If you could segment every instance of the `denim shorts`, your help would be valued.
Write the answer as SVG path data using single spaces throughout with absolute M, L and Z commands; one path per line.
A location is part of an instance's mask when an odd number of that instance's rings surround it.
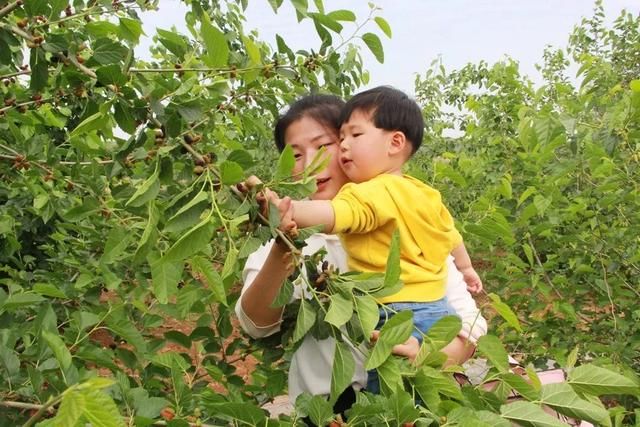
M 426 334 L 436 321 L 444 317 L 453 313 L 447 302 L 446 298 L 441 298 L 443 299 L 431 302 L 398 302 L 385 304 L 379 308 L 380 315 L 380 319 L 376 327 L 379 330 L 395 313 L 408 310 L 413 312 L 413 316 L 414 328 L 412 332 L 412 336 L 416 337 L 421 345 L 423 340 L 423 334 Z M 376 394 L 380 394 L 380 388 L 378 375 L 376 370 L 369 370 L 366 391 Z

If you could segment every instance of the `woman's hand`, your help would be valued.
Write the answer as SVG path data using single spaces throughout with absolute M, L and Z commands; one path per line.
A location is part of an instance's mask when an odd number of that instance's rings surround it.
M 420 348 L 420 344 L 417 339 L 413 335 L 403 343 L 396 345 L 392 348 L 392 354 L 399 355 L 397 356 L 405 357 L 413 362 L 417 356 Z M 372 334 L 371 338 L 372 344 L 379 338 L 380 331 L 374 330 Z

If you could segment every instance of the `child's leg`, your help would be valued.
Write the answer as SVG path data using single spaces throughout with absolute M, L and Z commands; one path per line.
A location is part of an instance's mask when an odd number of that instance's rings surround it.
M 376 328 L 378 330 L 397 312 L 409 310 L 413 312 L 414 329 L 412 335 L 417 338 L 421 344 L 423 340 L 423 334 L 426 334 L 436 321 L 450 314 L 450 310 L 447 303 L 446 298 L 440 300 L 431 302 L 402 302 L 386 304 L 380 308 L 380 319 Z M 369 370 L 366 391 L 376 394 L 380 394 L 380 387 L 378 375 L 376 370 Z

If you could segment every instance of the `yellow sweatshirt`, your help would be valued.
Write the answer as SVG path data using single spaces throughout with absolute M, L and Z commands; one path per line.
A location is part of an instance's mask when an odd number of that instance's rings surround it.
M 347 183 L 331 202 L 335 213 L 334 233 L 339 233 L 348 256 L 349 269 L 356 271 L 385 272 L 391 237 L 397 227 L 400 234 L 401 276 L 404 286 L 398 293 L 379 299 L 380 303 L 399 302 L 427 302 L 444 298 L 447 273 L 445 261 L 452 250 L 462 242 L 462 237 L 455 228 L 453 219 L 442 202 L 440 192 L 416 179 L 406 175 L 402 176 L 384 174 L 362 183 Z

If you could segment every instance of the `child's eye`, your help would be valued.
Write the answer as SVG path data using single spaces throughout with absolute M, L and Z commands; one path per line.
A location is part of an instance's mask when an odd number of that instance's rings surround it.
M 295 159 L 299 159 L 303 156 L 299 153 L 295 154 L 294 153 L 294 157 Z

